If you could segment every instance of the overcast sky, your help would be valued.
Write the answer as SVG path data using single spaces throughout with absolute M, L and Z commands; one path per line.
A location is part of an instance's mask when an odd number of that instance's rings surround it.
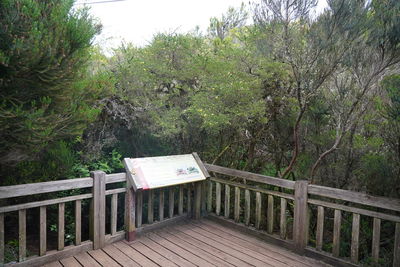
M 102 34 L 97 38 L 96 43 L 107 49 L 114 47 L 118 47 L 121 41 L 130 42 L 138 46 L 143 46 L 150 42 L 154 33 L 165 32 L 177 32 L 179 33 L 191 31 L 198 25 L 201 31 L 206 32 L 211 17 L 220 17 L 230 6 L 239 8 L 242 2 L 248 3 L 248 1 L 238 0 L 128 0 L 115 2 L 103 2 L 104 0 L 76 0 L 76 6 L 83 6 L 82 3 L 87 3 L 102 2 L 104 3 L 90 4 L 91 14 L 100 20 L 103 26 Z M 320 0 L 318 10 L 322 10 L 326 5 L 325 0 Z

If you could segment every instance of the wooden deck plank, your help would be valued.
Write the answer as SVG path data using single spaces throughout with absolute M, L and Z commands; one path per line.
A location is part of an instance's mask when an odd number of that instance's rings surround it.
M 237 249 L 232 248 L 228 246 L 225 246 L 224 242 L 222 242 L 216 241 L 200 234 L 194 231 L 189 227 L 187 227 L 183 225 L 179 226 L 179 230 L 201 241 L 217 249 L 219 249 L 230 255 L 239 257 L 242 260 L 252 265 L 257 266 L 275 266 L 267 263 L 254 258 L 253 257 L 246 254 Z
M 313 266 L 329 266 L 322 262 L 296 254 L 290 251 L 268 243 L 254 236 L 249 235 L 207 219 L 199 220 L 185 220 L 180 223 L 143 234 L 130 244 L 125 241 L 116 242 L 101 249 L 78 254 L 72 257 L 66 258 L 46 266 L 55 267 L 66 266 L 70 267 L 81 266 L 105 266 L 109 267 L 118 266 L 148 266 L 152 267 L 159 266 L 173 267 L 180 266 L 235 266 L 239 267 L 246 266 L 308 267 Z
M 251 265 L 235 257 L 225 253 L 222 251 L 213 247 L 209 246 L 205 243 L 194 238 L 188 235 L 178 231 L 172 228 L 168 228 L 166 231 L 171 234 L 184 241 L 202 250 L 211 254 L 212 256 L 217 257 L 223 260 L 227 263 L 236 266 L 251 266 Z
M 222 260 L 217 257 L 214 256 L 214 253 L 209 253 L 205 251 L 201 250 L 200 250 L 195 246 L 188 242 L 182 240 L 171 234 L 167 233 L 164 230 L 163 232 L 159 231 L 157 234 L 163 238 L 164 238 L 173 243 L 203 259 L 209 262 L 213 265 L 218 266 L 230 266 L 226 261 Z
M 136 266 L 140 266 L 139 264 L 130 258 L 117 248 L 116 247 L 112 245 L 109 245 L 105 247 L 104 246 L 103 251 L 111 257 L 118 263 L 123 266 L 130 266 L 134 267 Z
M 203 259 L 173 243 L 153 233 L 149 234 L 148 233 L 148 237 L 155 242 L 161 245 L 167 249 L 183 257 L 188 260 L 192 263 L 198 266 L 207 266 L 211 265 L 211 263 Z
M 63 267 L 60 262 L 56 261 L 57 262 L 54 262 L 43 265 L 43 267 Z
M 85 267 L 88 266 L 92 267 L 90 266 L 96 267 L 101 266 L 100 264 L 93 259 L 90 255 L 85 252 L 83 253 L 81 253 L 75 256 L 75 258 L 79 263 Z
M 166 258 L 173 262 L 179 266 L 197 266 L 176 254 L 170 251 L 157 243 L 146 237 L 140 237 L 140 242 L 153 249 Z
M 183 226 L 185 229 L 189 229 L 211 240 L 222 243 L 225 246 L 240 252 L 260 261 L 266 264 L 279 267 L 285 267 L 289 266 L 285 263 L 275 259 L 269 256 L 264 255 L 258 252 L 248 248 L 247 246 L 244 246 L 240 243 L 234 242 L 228 239 L 228 235 L 221 235 L 219 236 L 214 233 L 212 233 L 201 228 L 200 227 L 190 223 Z
M 258 245 L 264 248 L 292 259 L 296 261 L 304 263 L 310 266 L 315 266 L 315 262 L 320 263 L 320 262 L 295 253 L 286 249 L 284 249 L 268 243 L 255 237 L 242 233 L 236 230 L 225 227 L 217 223 L 207 219 L 203 219 L 201 222 L 207 225 L 235 236 L 240 238 L 240 239 L 248 241 Z
M 103 251 L 100 249 L 97 250 L 89 251 L 88 252 L 100 265 L 110 267 L 114 267 L 121 266 L 117 263 Z
M 217 229 L 211 227 L 206 224 L 202 223 L 203 222 L 197 223 L 193 223 L 198 227 L 207 231 L 214 234 L 216 237 L 220 237 L 228 240 L 240 245 L 253 251 L 264 255 L 268 257 L 278 261 L 284 264 L 295 267 L 299 266 L 310 266 L 296 260 L 293 260 L 278 253 L 272 252 L 262 247 L 258 244 L 254 242 L 250 242 L 239 238 L 233 235 L 229 234 Z
M 130 258 L 142 266 L 146 266 L 153 267 L 158 266 L 158 265 L 131 247 L 126 243 L 122 241 L 120 242 L 114 243 L 113 245 Z
M 165 258 L 164 257 L 140 242 L 136 242 L 130 245 L 130 246 L 137 250 L 138 252 L 151 259 L 157 264 L 164 267 L 174 267 L 179 266 Z
M 319 261 L 303 256 L 297 254 L 288 250 L 284 249 L 268 243 L 264 241 L 248 235 L 241 233 L 238 231 L 223 226 L 219 224 L 207 219 L 203 219 L 201 222 L 208 225 L 225 232 L 240 238 L 241 239 L 255 244 L 273 252 L 280 254 L 286 257 L 299 262 L 305 264 L 309 266 L 330 266 Z
M 70 257 L 65 259 L 60 260 L 60 263 L 63 265 L 61 266 L 68 267 L 80 267 L 82 266 L 74 257 Z

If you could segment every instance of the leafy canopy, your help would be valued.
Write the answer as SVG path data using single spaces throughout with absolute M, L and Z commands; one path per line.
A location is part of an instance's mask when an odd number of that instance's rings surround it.
M 73 10 L 73 0 L 51 0 L 47 1 L 25 0 L 1 0 L 0 5 L 0 59 L 0 126 L 2 130 L 0 134 L 0 164 L 13 164 L 32 157 L 42 150 L 45 146 L 57 140 L 80 134 L 85 127 L 86 121 L 93 119 L 97 113 L 91 106 L 86 85 L 82 80 L 85 74 L 86 63 L 90 57 L 89 49 L 96 34 L 100 32 L 101 27 L 89 14 L 87 9 Z

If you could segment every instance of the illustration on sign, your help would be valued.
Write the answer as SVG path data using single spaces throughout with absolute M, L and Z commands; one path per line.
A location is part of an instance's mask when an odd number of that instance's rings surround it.
M 182 175 L 194 174 L 198 174 L 199 172 L 199 171 L 196 167 L 192 166 L 186 168 L 185 167 L 183 168 L 178 168 L 176 171 L 177 176 Z

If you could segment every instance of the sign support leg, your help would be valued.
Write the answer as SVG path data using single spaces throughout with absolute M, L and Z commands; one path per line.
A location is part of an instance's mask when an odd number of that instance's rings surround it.
M 125 222 L 126 240 L 129 242 L 134 241 L 136 236 L 135 218 L 136 202 L 136 197 L 135 192 L 131 186 L 130 187 L 128 182 L 127 185 L 127 189 L 125 197 Z

